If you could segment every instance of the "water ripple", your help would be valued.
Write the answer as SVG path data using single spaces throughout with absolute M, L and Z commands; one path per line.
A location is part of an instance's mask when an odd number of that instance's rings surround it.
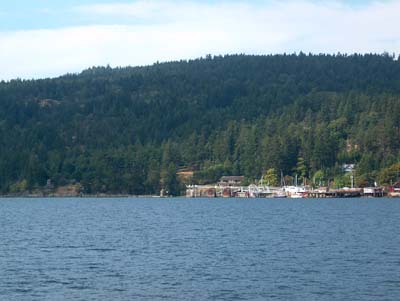
M 400 295 L 400 237 L 397 233 L 400 226 L 400 201 L 394 199 L 316 200 L 276 200 L 256 199 L 252 200 L 228 199 L 0 199 L 0 295 L 3 300 L 240 300 L 398 300 Z

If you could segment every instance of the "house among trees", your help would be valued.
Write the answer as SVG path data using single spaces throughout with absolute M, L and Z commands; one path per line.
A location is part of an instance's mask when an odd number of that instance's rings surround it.
M 244 176 L 222 176 L 219 183 L 220 186 L 241 186 L 242 183 L 244 179 Z

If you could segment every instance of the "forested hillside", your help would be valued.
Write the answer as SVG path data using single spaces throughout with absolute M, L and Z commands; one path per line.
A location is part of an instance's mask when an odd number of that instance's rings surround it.
M 178 194 L 182 186 L 175 173 L 182 168 L 194 171 L 193 183 L 206 183 L 216 181 L 221 175 L 244 175 L 249 182 L 259 179 L 269 168 L 289 176 L 297 175 L 321 183 L 331 180 L 346 182 L 341 167 L 344 163 L 355 163 L 357 185 L 386 184 L 397 179 L 400 166 L 400 61 L 389 55 L 301 55 L 252 56 L 242 55 L 208 57 L 196 60 L 155 64 L 151 66 L 119 68 L 99 67 L 86 70 L 81 73 L 40 80 L 16 80 L 0 83 L 0 193 L 14 193 L 41 188 L 50 182 L 57 187 L 79 182 L 84 193 L 120 193 L 141 194 L 158 193 L 162 187 L 172 194 Z

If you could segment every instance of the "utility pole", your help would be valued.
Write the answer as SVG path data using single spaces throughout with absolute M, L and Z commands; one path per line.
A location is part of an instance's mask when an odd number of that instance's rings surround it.
M 351 177 L 350 175 L 351 179 L 351 188 L 354 188 L 354 175 L 352 170 L 351 172 Z

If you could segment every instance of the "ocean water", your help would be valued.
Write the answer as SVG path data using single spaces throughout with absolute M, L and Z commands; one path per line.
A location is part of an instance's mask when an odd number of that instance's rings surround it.
M 0 300 L 390 300 L 400 300 L 400 199 L 184 199 L 127 199 L 41 198 L 35 199 L 0 199 Z

